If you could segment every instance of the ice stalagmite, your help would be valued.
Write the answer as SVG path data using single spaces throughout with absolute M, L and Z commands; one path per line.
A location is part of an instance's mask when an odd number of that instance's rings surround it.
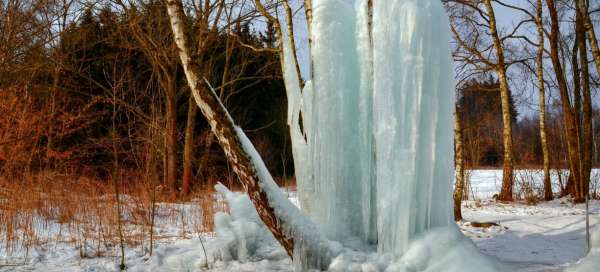
M 368 214 L 364 213 L 363 206 L 371 201 L 370 186 L 363 186 L 370 183 L 371 158 L 367 149 L 369 144 L 360 136 L 370 130 L 363 127 L 363 122 L 368 121 L 364 116 L 369 113 L 360 104 L 364 102 L 361 98 L 359 56 L 357 50 L 356 14 L 353 5 L 342 1 L 314 0 L 313 46 L 311 50 L 314 65 L 311 101 L 306 101 L 312 110 L 309 117 L 310 127 L 308 147 L 311 164 L 311 175 L 315 189 L 312 199 L 316 208 L 310 212 L 312 218 L 321 228 L 328 238 L 339 241 L 354 237 L 364 239 L 369 235 Z
M 376 153 L 378 248 L 380 252 L 392 252 L 401 253 L 406 249 L 411 238 L 433 227 L 448 226 L 451 221 L 450 202 L 453 161 L 452 128 L 452 108 L 454 97 L 449 41 L 447 16 L 438 0 L 375 0 L 373 6 L 373 119 Z
M 449 226 L 451 222 L 450 204 L 453 157 L 452 134 L 452 106 L 454 98 L 447 17 L 439 0 L 358 0 L 354 2 L 339 0 L 313 0 L 312 55 L 313 75 L 302 92 L 297 86 L 298 79 L 294 72 L 289 43 L 284 40 L 284 68 L 289 105 L 288 113 L 301 205 L 326 236 L 347 246 L 362 249 L 376 246 L 378 253 L 404 254 L 411 239 L 435 227 Z

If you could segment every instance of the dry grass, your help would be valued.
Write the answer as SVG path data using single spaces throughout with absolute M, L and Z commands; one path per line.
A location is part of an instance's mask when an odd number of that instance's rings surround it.
M 13 178 L 0 177 L 0 252 L 4 251 L 8 257 L 14 254 L 25 255 L 16 257 L 25 259 L 32 248 L 60 243 L 67 243 L 76 247 L 79 251 L 81 257 L 112 256 L 119 254 L 116 250 L 118 244 L 116 199 L 114 195 L 114 188 L 110 183 L 86 178 L 50 173 L 43 173 L 35 175 L 26 175 L 17 180 Z M 129 176 L 123 180 L 122 211 L 121 217 L 124 223 L 124 238 L 128 249 L 135 248 L 146 254 L 152 254 L 152 249 L 157 241 L 175 238 L 188 238 L 213 231 L 213 216 L 215 212 L 225 210 L 225 204 L 215 196 L 212 186 L 197 188 L 193 194 L 191 200 L 185 203 L 167 202 L 168 193 L 163 193 L 160 186 L 156 186 L 157 182 L 139 182 L 142 177 Z

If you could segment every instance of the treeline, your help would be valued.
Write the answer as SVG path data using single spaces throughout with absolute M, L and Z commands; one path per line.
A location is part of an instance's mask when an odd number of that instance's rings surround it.
M 518 167 L 540 162 L 544 173 L 544 199 L 551 200 L 555 193 L 572 196 L 575 202 L 584 202 L 589 194 L 590 176 L 593 163 L 597 161 L 597 131 L 594 120 L 598 120 L 593 101 L 599 88 L 600 52 L 596 32 L 599 7 L 597 1 L 576 0 L 572 1 L 546 0 L 503 1 L 499 0 L 466 1 L 462 0 L 443 0 L 449 15 L 454 48 L 453 57 L 456 63 L 458 100 L 466 103 L 457 105 L 457 111 L 468 114 L 457 114 L 455 127 L 458 133 L 455 138 L 457 169 L 463 169 L 469 165 L 497 165 L 501 162 L 503 173 L 502 187 L 497 199 L 504 201 L 513 201 L 514 170 Z M 513 99 L 515 94 L 526 96 L 523 100 L 537 107 L 537 128 L 529 116 L 518 122 Z M 553 192 L 550 177 L 550 168 L 569 168 L 568 184 L 558 192 Z M 498 95 L 482 106 L 470 109 L 479 98 L 472 98 L 473 89 L 482 89 L 483 93 L 491 87 L 497 91 Z M 485 130 L 495 126 L 473 127 L 472 121 L 486 119 L 501 125 L 501 129 Z M 493 77 L 495 82 L 473 83 L 473 79 Z M 457 182 L 461 188 L 464 178 L 464 171 L 459 171 Z M 459 201 L 460 192 L 455 194 L 455 202 Z M 502 139 L 500 150 L 497 139 Z M 489 139 L 482 135 L 495 135 Z M 478 96 L 492 96 L 487 93 Z M 490 110 L 481 111 L 485 106 Z
M 458 90 L 459 96 L 457 103 L 457 108 L 463 128 L 465 156 L 465 165 L 469 168 L 496 168 L 501 167 L 503 163 L 502 120 L 501 100 L 498 81 L 492 77 L 470 81 Z M 515 163 L 517 168 L 541 168 L 543 164 L 543 151 L 539 133 L 540 129 L 539 116 L 532 111 L 519 113 L 511 94 L 510 100 L 511 116 L 513 125 L 514 137 Z M 547 106 L 546 119 L 546 128 L 548 135 L 547 142 L 549 149 L 550 166 L 554 169 L 568 169 L 568 156 L 566 152 L 564 133 L 564 123 L 561 108 L 560 101 L 554 99 L 551 104 Z M 594 141 L 592 162 L 594 166 L 600 165 L 600 137 L 600 120 L 600 109 L 594 106 L 592 123 L 595 124 L 593 134 Z
M 197 106 L 190 96 L 174 43 L 165 7 L 162 1 L 148 1 L 129 6 L 83 6 L 73 14 L 71 8 L 50 1 L 44 6 L 26 5 L 16 2 L 5 2 L 0 11 L 0 35 L 2 39 L 0 51 L 0 170 L 2 175 L 18 176 L 26 172 L 51 170 L 106 179 L 117 169 L 130 174 L 129 180 L 144 176 L 163 181 L 168 190 L 187 194 L 198 181 L 234 181 L 234 177 L 203 116 L 197 113 Z M 294 171 L 286 126 L 286 100 L 278 54 L 269 49 L 275 46 L 274 33 L 270 25 L 261 32 L 254 30 L 252 18 L 228 18 L 217 22 L 230 24 L 227 29 L 202 27 L 206 18 L 198 14 L 187 18 L 189 36 L 198 38 L 193 43 L 202 48 L 198 56 L 204 64 L 204 81 L 212 87 L 239 125 L 245 129 L 274 175 L 285 177 Z
M 129 173 L 131 181 L 141 176 L 162 182 L 169 192 L 187 195 L 196 185 L 235 180 L 232 169 L 191 97 L 179 59 L 164 1 L 41 1 L 11 0 L 0 3 L 0 175 L 17 176 L 31 172 L 56 171 L 107 179 L 119 171 Z M 442 0 L 449 14 L 457 82 L 456 155 L 457 168 L 503 167 L 502 200 L 512 200 L 515 168 L 540 166 L 545 172 L 545 199 L 553 198 L 548 172 L 553 168 L 569 168 L 571 175 L 562 195 L 571 194 L 577 202 L 585 200 L 591 166 L 599 164 L 600 120 L 598 106 L 600 52 L 594 30 L 597 25 L 600 3 L 593 1 L 528 0 L 519 2 Z M 183 23 L 202 76 L 202 88 L 212 89 L 257 147 L 274 176 L 285 178 L 294 176 L 286 116 L 287 104 L 281 72 L 277 28 L 288 24 L 272 24 L 276 18 L 283 22 L 288 15 L 299 21 L 292 28 L 309 25 L 311 12 L 293 11 L 288 1 L 269 3 L 261 11 L 253 1 L 184 1 L 185 15 Z M 496 16 L 499 9 L 512 16 L 513 23 L 500 25 Z M 300 62 L 310 66 L 310 58 Z M 459 173 L 458 184 L 465 178 Z

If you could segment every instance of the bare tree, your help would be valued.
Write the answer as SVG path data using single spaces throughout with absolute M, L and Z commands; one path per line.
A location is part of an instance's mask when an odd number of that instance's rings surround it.
M 575 43 L 578 50 L 581 84 L 582 106 L 581 104 L 582 115 L 580 119 L 582 124 L 581 127 L 581 138 L 580 143 L 581 157 L 580 190 L 583 198 L 587 197 L 589 190 L 590 177 L 592 164 L 593 139 L 592 124 L 592 109 L 590 79 L 590 75 L 588 67 L 588 53 L 586 40 L 587 40 L 585 28 L 585 21 L 588 16 L 587 6 L 581 7 L 581 5 L 576 5 L 576 39 Z
M 178 66 L 175 56 L 176 52 L 171 45 L 168 22 L 159 14 L 165 10 L 151 4 L 144 6 L 143 12 L 153 13 L 154 16 L 145 16 L 143 20 L 137 13 L 137 10 L 130 9 L 125 3 L 119 2 L 123 9 L 127 11 L 129 28 L 138 45 L 151 65 L 158 81 L 164 94 L 165 112 L 165 119 L 166 127 L 164 131 L 164 183 L 167 189 L 171 191 L 172 198 L 176 196 L 177 188 L 177 140 L 178 136 L 177 123 L 177 97 L 178 89 L 176 77 Z M 154 19 L 149 22 L 149 18 Z
M 544 175 L 543 179 L 544 199 L 548 201 L 553 199 L 552 187 L 550 177 L 550 163 L 546 127 L 546 106 L 545 99 L 546 101 L 544 74 L 544 66 L 543 62 L 544 58 L 544 39 L 543 12 L 543 7 L 542 0 L 537 0 L 536 5 L 536 15 L 535 19 L 538 36 L 538 46 L 536 60 L 537 76 L 539 95 L 539 116 L 540 136 L 540 140 L 542 148 L 543 158 L 543 171 Z
M 581 161 L 580 155 L 582 154 L 580 147 L 580 137 L 579 122 L 576 116 L 576 112 L 580 109 L 572 107 L 562 61 L 560 55 L 560 23 L 556 6 L 554 0 L 547 0 L 547 6 L 550 16 L 551 26 L 549 38 L 550 50 L 550 57 L 555 73 L 556 80 L 558 84 L 563 112 L 565 127 L 570 172 L 569 179 L 571 193 L 577 203 L 583 201 L 583 195 L 580 188 L 582 174 Z M 575 80 L 575 84 L 579 84 L 578 75 L 579 72 L 574 72 Z M 580 91 L 575 88 L 574 92 L 577 94 Z
M 514 162 L 512 122 L 513 118 L 511 111 L 511 95 L 507 77 L 507 69 L 513 63 L 506 60 L 504 41 L 516 32 L 515 30 L 505 37 L 500 36 L 493 7 L 490 0 L 483 0 L 483 8 L 476 2 L 457 0 L 447 0 L 446 3 L 450 4 L 451 14 L 451 29 L 455 39 L 459 47 L 463 50 L 455 54 L 459 59 L 475 67 L 479 73 L 484 73 L 492 71 L 498 76 L 501 98 L 502 117 L 503 129 L 503 144 L 504 148 L 503 161 L 503 178 L 501 190 L 498 199 L 504 201 L 513 201 L 512 191 L 514 178 L 513 174 Z M 487 45 L 483 44 L 482 36 L 482 31 L 489 31 L 491 38 L 491 45 Z M 466 29 L 465 33 L 459 33 L 458 26 L 461 25 Z M 494 57 L 490 57 L 491 51 L 493 51 Z

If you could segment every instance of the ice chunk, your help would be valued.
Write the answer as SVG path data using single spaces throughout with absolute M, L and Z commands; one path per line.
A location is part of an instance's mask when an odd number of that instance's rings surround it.
M 216 214 L 214 220 L 217 239 L 213 254 L 215 259 L 226 261 L 236 260 L 243 261 L 266 259 L 280 259 L 287 258 L 287 254 L 279 245 L 271 233 L 264 225 L 261 221 L 249 198 L 246 194 L 238 193 L 229 191 L 226 187 L 219 183 L 215 187 L 217 191 L 226 199 L 230 210 L 230 214 L 220 212 Z M 271 252 L 277 248 L 277 252 Z

